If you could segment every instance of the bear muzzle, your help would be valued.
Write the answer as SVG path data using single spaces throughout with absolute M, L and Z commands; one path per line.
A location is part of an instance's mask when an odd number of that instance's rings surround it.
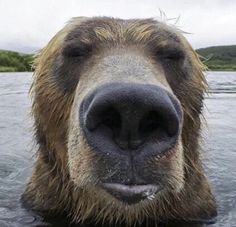
M 138 202 L 146 198 L 151 198 L 161 189 L 161 185 L 155 182 L 152 182 L 152 178 L 142 173 L 142 169 L 145 164 L 142 164 L 153 158 L 157 158 L 162 159 L 170 156 L 170 150 L 176 145 L 181 131 L 183 114 L 181 107 L 176 98 L 165 89 L 159 86 L 146 84 L 126 83 L 108 83 L 97 88 L 85 97 L 80 107 L 80 125 L 92 152 L 103 158 L 104 162 L 109 163 L 110 167 L 116 174 L 102 182 L 102 187 L 116 198 L 130 204 Z

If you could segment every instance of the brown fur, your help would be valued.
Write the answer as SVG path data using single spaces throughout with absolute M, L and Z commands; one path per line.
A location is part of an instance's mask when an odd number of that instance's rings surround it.
M 189 220 L 210 218 L 216 214 L 215 201 L 201 165 L 201 151 L 199 137 L 200 139 L 201 120 L 199 114 L 201 110 L 202 95 L 206 91 L 207 85 L 202 71 L 204 67 L 199 60 L 197 55 L 177 29 L 169 28 L 166 24 L 150 20 L 131 20 L 127 22 L 120 20 L 105 18 L 86 19 L 82 18 L 74 18 L 66 27 L 59 32 L 39 54 L 35 61 L 34 81 L 31 90 L 33 98 L 33 106 L 32 111 L 35 122 L 35 134 L 38 145 L 38 156 L 34 171 L 24 194 L 24 199 L 33 209 L 53 214 L 67 214 L 74 222 L 82 222 L 91 219 L 95 222 L 114 223 L 120 223 L 124 222 L 131 225 L 140 224 L 149 219 L 156 221 L 171 219 Z M 54 76 L 55 61 L 61 53 L 64 46 L 65 39 L 70 40 L 73 29 L 80 26 L 86 31 L 80 38 L 81 45 L 92 45 L 97 52 L 93 55 L 98 53 L 107 54 L 104 50 L 113 47 L 125 46 L 142 47 L 142 52 L 146 53 L 147 49 L 164 48 L 171 39 L 179 39 L 181 46 L 189 57 L 189 72 L 193 75 L 191 80 L 183 80 L 177 85 L 167 77 L 166 82 L 180 102 L 184 111 L 184 120 L 182 134 L 182 141 L 183 151 L 183 157 L 180 161 L 176 156 L 175 166 L 170 167 L 176 170 L 176 182 L 183 179 L 178 177 L 177 162 L 182 161 L 184 168 L 183 186 L 179 192 L 166 191 L 155 200 L 151 201 L 143 201 L 125 210 L 123 205 L 107 194 L 93 186 L 83 188 L 74 184 L 69 167 L 70 162 L 67 151 L 69 121 L 76 92 L 76 88 L 72 88 L 69 93 L 62 90 Z M 86 179 L 94 180 L 91 165 L 96 157 L 91 153 L 90 148 L 81 134 L 79 140 L 82 155 L 74 159 L 78 164 L 80 172 L 78 172 L 80 185 L 87 185 Z M 86 86 L 86 82 L 81 77 L 80 86 Z M 93 33 L 89 35 L 88 26 L 90 28 L 93 23 Z M 96 65 L 96 58 L 91 58 L 90 64 Z M 85 62 L 81 70 L 84 72 L 88 71 Z M 169 72 L 167 68 L 163 73 L 167 76 Z M 150 165 L 156 165 L 154 160 Z M 80 94 L 81 98 L 86 94 Z M 111 206 L 114 202 L 117 206 Z M 150 63 L 154 61 L 150 58 Z

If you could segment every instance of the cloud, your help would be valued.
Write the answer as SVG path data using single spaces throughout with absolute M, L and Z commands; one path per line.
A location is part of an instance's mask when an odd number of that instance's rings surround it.
M 235 27 L 236 15 L 236 1 L 232 0 L 200 0 L 196 1 L 186 0 L 177 1 L 171 0 L 118 0 L 49 0 L 0 0 L 0 7 L 1 11 L 0 18 L 0 49 L 9 49 L 26 52 L 34 51 L 45 46 L 50 39 L 71 17 L 78 16 L 109 16 L 125 18 L 137 18 L 156 17 L 160 16 L 159 10 L 163 10 L 168 18 L 176 18 L 180 16 L 177 26 L 192 34 L 185 35 L 192 45 L 196 48 L 214 45 L 223 45 L 236 44 L 236 31 Z

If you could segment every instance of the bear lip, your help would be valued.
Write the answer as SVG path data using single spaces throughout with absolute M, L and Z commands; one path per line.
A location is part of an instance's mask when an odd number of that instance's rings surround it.
M 145 199 L 147 199 L 151 200 L 155 198 L 155 194 L 161 190 L 161 186 L 152 184 L 142 185 L 128 185 L 116 183 L 103 183 L 102 188 L 117 199 L 127 204 L 131 205 L 139 202 Z

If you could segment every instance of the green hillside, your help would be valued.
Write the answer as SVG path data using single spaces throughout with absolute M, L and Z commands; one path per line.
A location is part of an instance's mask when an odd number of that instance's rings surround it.
M 218 70 L 231 71 L 235 71 L 236 69 L 236 45 L 231 45 L 233 46 L 216 46 L 198 49 L 195 51 L 199 52 L 197 53 L 203 57 L 201 58 L 204 63 L 204 64 L 208 66 L 209 70 Z
M 31 66 L 33 59 L 33 55 L 29 54 L 23 54 L 11 51 L 0 50 L 0 72 L 13 72 L 32 71 Z

